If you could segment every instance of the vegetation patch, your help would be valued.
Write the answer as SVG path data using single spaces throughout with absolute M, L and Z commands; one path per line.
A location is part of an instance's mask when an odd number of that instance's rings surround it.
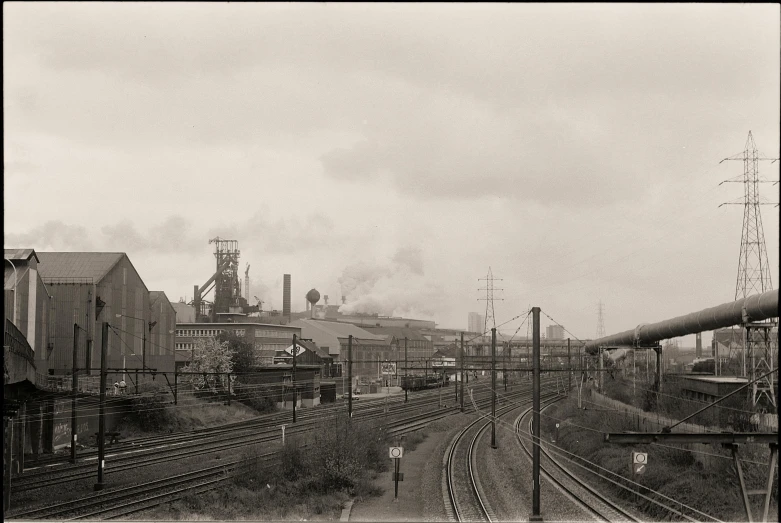
M 385 426 L 364 422 L 351 421 L 346 415 L 325 421 L 311 433 L 289 437 L 277 454 L 277 459 L 271 462 L 262 456 L 269 451 L 267 447 L 257 446 L 246 448 L 242 455 L 242 464 L 228 487 L 203 494 L 189 496 L 164 508 L 145 514 L 145 519 L 196 520 L 338 520 L 346 500 L 367 498 L 380 495 L 383 490 L 374 486 L 371 480 L 389 468 L 388 447 L 390 442 Z M 405 450 L 412 450 L 427 437 L 423 431 L 414 431 L 404 438 Z
M 614 498 L 621 499 L 640 510 L 652 520 L 666 520 L 671 516 L 667 510 L 608 481 L 584 470 L 583 466 L 624 485 L 629 485 L 629 479 L 641 485 L 633 489 L 656 499 L 655 492 L 674 499 L 663 503 L 679 510 L 682 504 L 686 513 L 698 520 L 705 518 L 684 507 L 689 507 L 724 521 L 743 521 L 747 519 L 743 508 L 737 471 L 728 451 L 714 445 L 616 445 L 604 441 L 604 432 L 635 431 L 634 420 L 622 413 L 596 407 L 585 410 L 577 408 L 577 398 L 569 398 L 544 411 L 541 417 L 541 434 L 544 441 L 551 441 L 556 429 L 555 424 L 559 423 L 557 446 L 583 459 L 574 458 L 569 454 L 556 457 L 567 467 L 612 494 Z M 766 445 L 741 445 L 740 452 L 747 489 L 762 489 L 766 481 L 770 451 Z M 631 451 L 648 452 L 647 473 L 634 476 L 631 469 Z M 778 513 L 778 482 L 776 478 L 771 501 L 770 515 Z M 759 501 L 760 496 L 754 496 L 753 513 L 756 518 L 761 509 Z M 607 470 L 599 470 L 592 464 L 596 464 Z
M 131 411 L 126 414 L 120 422 L 117 428 L 121 433 L 123 438 L 143 436 L 152 434 L 169 433 L 218 426 L 254 418 L 258 415 L 254 410 L 244 405 L 235 403 L 230 406 L 212 403 L 192 396 L 180 396 L 178 405 L 171 404 L 169 399 L 163 394 L 153 394 L 155 395 L 134 397 L 131 404 Z

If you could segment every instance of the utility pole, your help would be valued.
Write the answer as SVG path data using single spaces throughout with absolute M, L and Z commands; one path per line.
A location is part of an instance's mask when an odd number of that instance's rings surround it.
M 77 421 L 77 416 L 76 411 L 78 383 L 77 366 L 78 366 L 77 359 L 79 328 L 77 323 L 74 323 L 73 330 L 73 343 L 72 366 L 72 390 L 71 413 L 71 438 L 70 461 L 73 465 L 76 461 Z
M 461 331 L 460 359 L 461 367 L 460 375 L 461 377 L 460 390 L 461 402 L 460 406 L 461 412 L 464 412 L 464 350 L 464 333 Z
M 571 345 L 570 338 L 568 338 L 567 341 L 568 366 L 568 383 L 567 394 L 568 396 L 571 389 L 572 379 L 572 375 L 571 352 Z
M 603 394 L 603 382 L 604 366 L 602 346 L 598 350 L 598 358 L 599 356 L 598 369 L 599 369 L 598 376 L 599 392 Z
M 408 395 L 409 383 L 407 365 L 408 367 L 408 354 L 407 349 L 408 339 L 405 335 L 404 341 L 405 355 L 405 374 L 404 378 L 405 384 L 405 403 L 409 402 L 408 401 Z
M 353 336 L 349 334 L 348 339 L 348 379 L 349 383 L 348 396 L 348 420 L 352 420 L 352 354 L 352 340 Z M 406 347 L 406 340 L 405 342 L 405 349 Z
M 294 332 L 293 337 L 293 343 L 292 350 L 293 348 L 292 367 L 292 375 L 293 397 L 293 411 L 292 422 L 295 423 L 296 421 L 296 405 L 297 401 L 296 386 L 295 380 L 296 378 L 296 356 L 297 350 L 296 335 Z
M 108 334 L 109 326 L 108 322 L 102 322 L 101 353 L 100 397 L 99 412 L 98 456 L 97 482 L 94 486 L 94 491 L 99 491 L 104 488 L 103 477 L 105 461 L 105 417 L 106 387 L 107 375 L 106 377 Z
M 531 521 L 543 521 L 540 511 L 540 314 L 540 307 L 532 307 L 533 321 L 533 330 L 532 334 L 533 340 L 533 418 L 532 422 L 533 426 L 533 489 L 532 514 L 529 519 Z
M 503 352 L 503 375 L 504 389 L 506 393 L 507 391 L 507 353 L 509 345 L 507 342 L 505 342 Z
M 491 368 L 492 380 L 492 403 L 491 407 L 492 419 L 491 424 L 492 430 L 491 443 L 491 447 L 495 449 L 497 448 L 496 441 L 496 434 L 495 430 L 496 422 L 496 329 L 495 327 L 491 329 L 492 335 L 491 351 L 492 357 L 492 364 Z

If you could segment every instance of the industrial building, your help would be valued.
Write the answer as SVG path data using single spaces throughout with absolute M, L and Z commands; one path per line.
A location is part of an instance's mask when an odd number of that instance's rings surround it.
M 175 331 L 176 366 L 178 370 L 191 360 L 198 339 L 213 337 L 223 332 L 230 332 L 239 337 L 243 337 L 247 341 L 253 345 L 256 365 L 272 365 L 277 350 L 283 350 L 289 346 L 294 334 L 301 338 L 301 328 L 296 326 L 278 325 L 273 324 L 225 322 L 223 323 L 177 323 Z
M 39 257 L 33 249 L 4 249 L 4 256 L 6 260 L 4 271 L 4 307 L 6 320 L 12 324 L 6 332 L 11 332 L 15 329 L 26 339 L 34 353 L 34 366 L 38 373 L 46 375 L 48 367 L 48 354 L 52 347 L 52 339 L 50 329 L 50 319 L 53 305 L 52 298 L 42 278 L 39 268 Z
M 149 295 L 150 309 L 150 320 L 148 324 L 146 356 L 146 367 L 156 369 L 163 372 L 174 372 L 175 368 L 174 348 L 175 344 L 175 331 L 177 319 L 176 311 L 163 291 L 150 291 Z
M 101 323 L 108 322 L 110 326 L 107 351 L 107 367 L 111 369 L 142 369 L 146 350 L 145 341 L 152 318 L 149 291 L 128 257 L 125 253 L 86 252 L 38 252 L 40 274 L 54 300 L 53 344 L 48 365 L 49 374 L 57 375 L 70 374 L 73 364 L 74 322 L 80 329 L 77 363 L 88 374 L 96 374 L 100 366 L 101 342 Z M 155 359 L 162 368 L 172 368 L 174 355 L 171 337 L 164 336 L 156 338 Z M 109 380 L 124 379 L 124 375 L 109 372 Z
M 485 316 L 480 314 L 476 312 L 470 312 L 468 315 L 468 332 L 478 334 L 483 332 L 485 327 Z
M 352 373 L 354 377 L 378 377 L 378 361 L 393 361 L 398 359 L 398 353 L 391 345 L 391 337 L 372 333 L 349 323 L 323 321 L 319 320 L 296 320 L 290 324 L 301 329 L 302 337 L 312 339 L 320 349 L 327 351 L 334 359 L 334 363 L 340 363 L 345 375 L 348 358 L 348 336 L 353 335 Z M 403 341 L 401 349 L 403 360 Z
M 565 331 L 563 326 L 557 325 L 550 325 L 546 327 L 545 338 L 551 340 L 561 340 L 565 338 Z
M 242 377 L 242 383 L 251 387 L 255 390 L 260 386 L 266 389 L 272 397 L 278 408 L 285 409 L 292 409 L 295 389 L 296 407 L 313 407 L 320 404 L 320 388 L 321 368 L 316 365 L 296 364 L 296 380 L 294 385 L 292 378 L 292 365 L 286 364 L 278 364 L 273 366 L 254 368 L 251 374 Z
M 390 338 L 389 343 L 397 343 L 400 359 L 404 360 L 404 350 L 405 338 L 407 346 L 406 353 L 408 361 L 421 361 L 432 358 L 435 352 L 434 343 L 428 338 L 423 335 L 417 329 L 398 327 L 390 327 L 364 326 L 363 329 L 370 333 Z

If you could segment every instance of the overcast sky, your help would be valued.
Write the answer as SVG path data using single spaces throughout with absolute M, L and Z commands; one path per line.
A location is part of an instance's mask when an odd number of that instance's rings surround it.
M 743 150 L 749 129 L 764 156 L 779 156 L 779 6 L 734 4 L 466 4 L 20 3 L 3 3 L 5 246 L 40 250 L 126 252 L 150 290 L 163 290 L 172 301 L 192 297 L 193 284 L 203 285 L 215 269 L 210 237 L 239 240 L 242 272 L 251 263 L 252 294 L 281 310 L 283 272 L 292 274 L 293 309 L 304 310 L 306 292 L 314 286 L 336 304 L 344 291 L 352 308 L 435 320 L 441 327 L 466 328 L 469 311 L 485 312 L 481 282 L 491 266 L 497 285 L 496 320 L 501 324 L 536 305 L 580 339 L 595 336 L 598 300 L 603 300 L 607 334 L 734 300 L 743 208 L 718 204 L 741 199 L 743 184 L 718 184 L 742 174 L 742 162 L 718 162 Z M 778 208 L 765 206 L 763 222 L 774 286 L 779 282 Z M 778 180 L 778 163 L 761 162 L 760 173 Z M 762 185 L 766 201 L 778 202 L 778 185 Z M 520 319 L 501 327 L 512 334 Z

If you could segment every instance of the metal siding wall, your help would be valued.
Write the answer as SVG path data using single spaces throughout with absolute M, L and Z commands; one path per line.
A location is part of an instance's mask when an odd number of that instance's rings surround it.
M 54 347 L 48 359 L 48 369 L 54 369 L 56 374 L 66 371 L 70 371 L 72 364 L 73 332 L 73 323 L 77 322 L 80 326 L 85 327 L 84 316 L 87 305 L 87 296 L 88 284 L 60 284 L 54 283 L 47 286 L 49 293 L 53 296 L 55 317 L 53 322 L 54 330 L 51 337 Z M 84 356 L 81 354 L 82 361 Z
M 24 273 L 17 282 L 16 291 L 18 293 L 16 305 L 17 305 L 17 321 L 16 326 L 20 332 L 26 336 L 27 332 L 29 287 L 29 271 L 24 271 Z

